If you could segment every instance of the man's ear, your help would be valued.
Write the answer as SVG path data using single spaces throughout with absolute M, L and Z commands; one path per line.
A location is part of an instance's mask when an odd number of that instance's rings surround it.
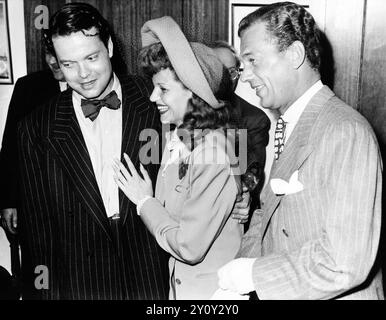
M 110 37 L 108 41 L 108 47 L 109 57 L 112 58 L 113 54 L 113 45 L 111 37 Z
M 304 46 L 300 41 L 296 40 L 287 48 L 287 53 L 291 63 L 294 69 L 299 69 L 303 64 L 306 58 L 306 55 Z

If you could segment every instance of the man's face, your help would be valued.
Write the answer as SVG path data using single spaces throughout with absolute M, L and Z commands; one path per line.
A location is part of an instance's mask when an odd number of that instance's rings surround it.
M 227 48 L 221 47 L 213 49 L 215 53 L 218 58 L 223 64 L 226 67 L 230 74 L 231 78 L 233 91 L 235 90 L 238 82 L 238 71 L 237 62 L 236 58 L 231 50 Z
M 60 68 L 59 64 L 57 62 L 56 58 L 51 54 L 47 52 L 46 54 L 45 52 L 45 60 L 47 64 L 52 72 L 55 79 L 59 81 L 65 81 L 63 73 Z
M 102 98 L 111 91 L 112 83 L 112 68 L 110 58 L 112 57 L 113 47 L 110 39 L 108 49 L 100 39 L 95 28 L 93 28 L 87 31 L 83 31 L 89 36 L 80 31 L 66 36 L 59 36 L 53 37 L 53 43 L 60 67 L 69 86 L 86 99 Z
M 241 81 L 250 83 L 251 88 L 255 90 L 257 96 L 261 98 L 261 104 L 264 108 L 271 109 L 278 109 L 282 115 L 293 102 L 291 94 L 295 88 L 296 75 L 293 68 L 287 51 L 279 52 L 276 45 L 270 38 L 264 23 L 258 22 L 247 29 L 242 33 L 240 46 L 241 56 L 244 65 L 244 69 L 241 75 Z

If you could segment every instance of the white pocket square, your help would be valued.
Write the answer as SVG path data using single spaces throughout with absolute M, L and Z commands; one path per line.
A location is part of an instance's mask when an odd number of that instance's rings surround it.
M 298 170 L 293 173 L 288 182 L 282 179 L 277 178 L 273 179 L 271 179 L 270 183 L 272 191 L 277 195 L 287 195 L 296 193 L 301 191 L 304 189 L 303 185 L 298 179 Z

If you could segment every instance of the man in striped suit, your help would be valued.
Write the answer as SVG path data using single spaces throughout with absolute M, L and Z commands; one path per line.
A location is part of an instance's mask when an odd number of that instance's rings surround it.
M 107 23 L 97 10 L 88 4 L 74 3 L 64 5 L 50 20 L 49 39 L 51 51 L 55 54 L 70 88 L 36 110 L 20 123 L 18 132 L 19 150 L 19 164 L 21 176 L 21 212 L 18 218 L 30 243 L 33 265 L 37 274 L 35 297 L 43 299 L 166 299 L 168 292 L 168 256 L 158 245 L 136 214 L 136 208 L 118 189 L 114 182 L 112 165 L 114 157 L 120 159 L 125 152 L 138 164 L 138 155 L 142 144 L 138 137 L 141 131 L 148 128 L 157 128 L 158 122 L 156 110 L 148 100 L 149 91 L 147 83 L 141 78 L 132 76 L 118 77 L 112 70 L 110 58 L 113 54 L 113 47 Z M 155 178 L 157 168 L 149 166 L 149 170 Z
M 321 83 L 319 71 L 320 61 L 319 32 L 313 18 L 303 7 L 287 2 L 264 6 L 244 18 L 239 25 L 239 35 L 241 39 L 241 54 L 245 68 L 240 80 L 248 82 L 260 98 L 263 107 L 278 110 L 281 115 L 276 126 L 275 143 L 275 158 L 268 184 L 262 192 L 262 211 L 254 213 L 249 230 L 245 235 L 237 258 L 219 270 L 219 283 L 221 288 L 241 294 L 255 292 L 260 299 L 383 299 L 382 275 L 376 259 L 381 231 L 381 202 L 382 164 L 375 135 L 367 121 L 356 111 L 337 98 L 332 91 Z

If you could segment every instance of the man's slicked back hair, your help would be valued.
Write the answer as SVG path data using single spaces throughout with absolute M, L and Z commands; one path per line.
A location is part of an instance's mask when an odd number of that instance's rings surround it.
M 109 25 L 96 8 L 86 3 L 69 3 L 65 5 L 60 9 L 50 18 L 49 29 L 45 34 L 46 39 L 45 40 L 47 48 L 51 53 L 55 55 L 54 46 L 53 48 L 52 38 L 56 36 L 66 36 L 81 31 L 87 36 L 98 36 L 107 48 L 111 34 Z M 93 34 L 85 33 L 85 30 L 89 30 L 94 27 L 97 29 L 97 33 Z
M 296 41 L 300 41 L 303 45 L 305 49 L 307 59 L 311 67 L 316 70 L 319 70 L 321 62 L 320 31 L 311 14 L 303 7 L 297 4 L 290 2 L 280 2 L 261 7 L 248 15 L 242 19 L 239 25 L 238 34 L 240 38 L 244 32 L 253 25 L 260 22 L 264 23 L 271 38 L 276 44 L 280 52 L 286 50 L 290 45 Z

